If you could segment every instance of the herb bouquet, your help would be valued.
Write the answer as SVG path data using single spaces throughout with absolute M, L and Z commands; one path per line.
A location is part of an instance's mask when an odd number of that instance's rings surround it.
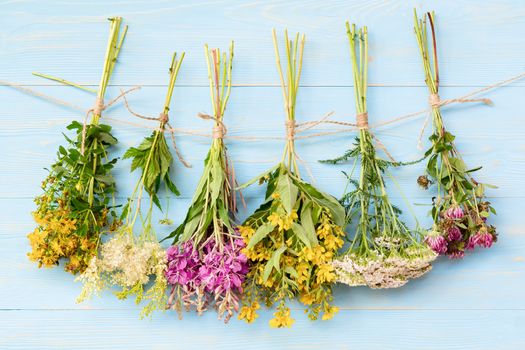
M 431 262 L 438 256 L 422 242 L 419 232 L 412 232 L 399 218 L 401 211 L 393 205 L 388 197 L 383 176 L 389 166 L 397 166 L 402 164 L 378 158 L 373 141 L 373 137 L 368 128 L 368 117 L 366 104 L 368 47 L 367 28 L 356 30 L 356 26 L 346 23 L 353 68 L 357 115 L 357 124 L 360 130 L 353 148 L 339 158 L 324 162 L 337 163 L 354 159 L 354 165 L 348 177 L 349 184 L 355 186 L 354 190 L 346 193 L 341 200 L 346 209 L 349 222 L 356 220 L 354 237 L 347 251 L 333 262 L 338 282 L 354 286 L 365 285 L 371 288 L 393 288 L 402 286 L 410 279 L 417 278 L 431 269 Z M 353 173 L 359 161 L 360 172 L 358 180 L 353 178 Z
M 298 166 L 294 143 L 294 129 L 296 125 L 295 106 L 301 72 L 304 43 L 304 34 L 300 39 L 298 33 L 295 40 L 289 40 L 285 31 L 285 48 L 288 68 L 285 82 L 281 66 L 276 34 L 274 30 L 273 37 L 278 68 L 285 101 L 287 140 L 282 162 L 243 186 L 247 186 L 256 181 L 267 182 L 266 201 L 238 228 L 247 246 L 243 251 L 247 256 L 251 265 L 247 280 L 244 285 L 246 290 L 239 318 L 245 320 L 249 323 L 255 320 L 261 303 L 271 306 L 277 304 L 277 310 L 269 325 L 273 327 L 289 327 L 294 323 L 286 300 L 298 297 L 307 308 L 311 319 L 317 319 L 322 312 L 322 320 L 330 319 L 338 309 L 332 305 L 332 285 L 335 280 L 335 274 L 331 261 L 337 251 L 343 244 L 344 209 L 335 198 L 318 190 L 301 179 Z
M 108 148 L 118 142 L 111 134 L 111 127 L 99 123 L 104 106 L 105 93 L 127 30 L 127 25 L 122 35 L 119 36 L 122 18 L 110 18 L 111 23 L 110 34 L 101 81 L 98 89 L 96 106 L 90 111 L 91 119 L 83 124 L 77 121 L 72 122 L 67 128 L 77 133 L 73 140 L 64 135 L 68 145 L 59 147 L 56 162 L 50 167 L 48 175 L 42 184 L 43 194 L 34 199 L 38 208 L 32 213 L 38 227 L 28 235 L 32 250 L 28 255 L 31 260 L 37 262 L 39 266 L 51 267 L 59 264 L 60 259 L 64 258 L 66 262 L 65 269 L 72 273 L 83 272 L 96 252 L 102 229 L 110 223 L 110 216 L 116 216 L 112 210 L 110 201 L 115 191 L 115 185 L 111 171 L 117 159 L 108 159 Z M 61 80 L 55 79 L 67 84 L 86 89 L 77 85 Z M 113 224 L 118 224 L 116 219 Z
M 487 223 L 487 217 L 497 212 L 484 197 L 484 189 L 490 185 L 480 183 L 474 180 L 471 174 L 482 168 L 468 169 L 460 155 L 454 143 L 455 136 L 445 129 L 440 109 L 441 104 L 439 98 L 439 76 L 433 13 L 429 13 L 420 20 L 415 12 L 414 16 L 415 26 L 415 32 L 419 46 L 425 72 L 425 80 L 430 93 L 430 103 L 432 107 L 433 133 L 429 138 L 432 145 L 425 154 L 428 159 L 426 174 L 419 177 L 418 182 L 423 188 L 428 189 L 431 184 L 435 184 L 437 188 L 437 197 L 433 199 L 433 206 L 431 212 L 434 222 L 434 226 L 427 236 L 426 241 L 435 252 L 454 258 L 462 258 L 466 250 L 473 249 L 477 246 L 488 248 L 496 241 L 497 236 L 495 227 Z M 429 52 L 427 33 L 427 15 L 432 35 L 432 56 Z
M 240 252 L 244 244 L 237 231 L 233 218 L 236 208 L 234 187 L 235 183 L 233 168 L 229 163 L 223 138 L 225 131 L 223 119 L 230 93 L 233 52 L 233 41 L 230 47 L 229 57 L 218 49 L 209 50 L 205 45 L 212 104 L 214 116 L 200 116 L 215 121 L 212 144 L 204 163 L 204 170 L 184 221 L 169 237 L 174 239 L 173 244 L 167 251 L 168 266 L 166 276 L 169 287 L 168 307 L 177 311 L 182 318 L 182 309 L 190 310 L 194 306 L 199 314 L 205 311 L 209 305 L 215 305 L 219 319 L 223 317 L 226 323 L 238 309 L 242 285 L 248 269 L 246 256 Z
M 124 223 L 117 231 L 115 236 L 101 245 L 99 257 L 94 257 L 85 272 L 76 279 L 84 283 L 83 290 L 77 301 L 82 301 L 101 291 L 115 286 L 121 289 L 116 295 L 122 299 L 135 295 L 137 305 L 144 299 L 149 300 L 142 312 L 142 316 L 148 315 L 156 309 L 164 309 L 166 300 L 165 295 L 167 284 L 165 276 L 167 260 L 166 253 L 160 245 L 152 228 L 152 219 L 153 203 L 162 210 L 157 194 L 162 183 L 171 192 L 179 196 L 179 192 L 170 178 L 170 169 L 172 165 L 173 158 L 164 136 L 168 118 L 169 107 L 175 83 L 184 55 L 178 61 L 175 52 L 170 69 L 170 80 L 164 108 L 158 119 L 159 126 L 150 136 L 145 138 L 139 146 L 129 148 L 124 155 L 123 159 L 132 158 L 131 171 L 141 168 L 142 174 L 124 208 L 121 217 Z M 145 217 L 141 217 L 141 207 L 144 191 L 148 194 L 151 200 Z M 132 233 L 139 216 L 142 224 L 140 234 L 136 236 Z M 153 285 L 147 286 L 152 275 L 155 281 Z

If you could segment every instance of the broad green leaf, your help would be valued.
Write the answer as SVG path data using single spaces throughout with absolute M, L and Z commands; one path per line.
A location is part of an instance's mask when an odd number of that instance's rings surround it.
M 271 232 L 272 232 L 275 227 L 275 226 L 268 222 L 265 222 L 264 224 L 258 227 L 258 228 L 250 240 L 247 247 L 248 249 L 252 248 L 263 239 Z
M 288 173 L 280 175 L 277 181 L 277 185 L 276 192 L 279 193 L 281 201 L 284 207 L 289 215 L 292 211 L 294 206 L 297 199 L 298 189 L 296 185 L 293 182 Z

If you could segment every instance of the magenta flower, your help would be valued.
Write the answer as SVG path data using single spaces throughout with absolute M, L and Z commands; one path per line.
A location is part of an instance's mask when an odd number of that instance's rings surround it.
M 464 217 L 464 213 L 460 206 L 453 206 L 446 210 L 444 216 L 449 219 L 461 219 Z
M 448 236 L 447 236 L 449 241 L 456 241 L 461 239 L 462 237 L 461 231 L 457 226 L 453 226 L 448 229 Z
M 476 238 L 476 244 L 481 247 L 488 248 L 492 247 L 493 241 L 493 236 L 489 233 L 485 231 L 479 231 L 474 235 Z
M 425 241 L 429 247 L 437 253 L 440 254 L 445 254 L 447 251 L 447 245 L 448 245 L 446 240 L 443 236 L 439 235 L 435 234 L 437 235 L 429 235 L 425 237 Z

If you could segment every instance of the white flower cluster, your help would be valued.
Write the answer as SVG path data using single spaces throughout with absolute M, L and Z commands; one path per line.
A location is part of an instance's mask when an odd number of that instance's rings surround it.
M 436 259 L 437 255 L 429 249 L 420 245 L 408 247 L 403 251 L 403 255 L 392 253 L 388 256 L 377 254 L 367 257 L 356 255 L 355 253 L 347 254 L 340 258 L 333 261 L 337 281 L 352 286 L 367 286 L 374 289 L 385 288 L 395 288 L 400 287 L 407 283 L 410 279 L 414 279 L 420 277 L 432 268 L 431 262 Z
M 138 287 L 142 292 L 142 286 L 149 282 L 150 276 L 155 275 L 160 278 L 164 278 L 164 272 L 166 268 L 167 260 L 165 252 L 157 241 L 144 240 L 128 234 L 121 234 L 113 238 L 101 246 L 99 258 L 93 258 L 85 272 L 75 279 L 84 283 L 82 292 L 78 299 L 79 303 L 95 294 L 99 294 L 104 288 L 109 288 L 116 285 L 124 290 L 129 290 Z

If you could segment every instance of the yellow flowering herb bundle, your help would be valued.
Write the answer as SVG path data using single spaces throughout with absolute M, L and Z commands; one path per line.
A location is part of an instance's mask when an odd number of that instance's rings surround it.
M 244 186 L 248 185 L 258 180 L 267 183 L 266 200 L 242 225 L 239 230 L 246 245 L 242 252 L 249 258 L 250 268 L 245 284 L 245 293 L 239 318 L 252 323 L 257 317 L 257 310 L 262 304 L 270 307 L 275 304 L 277 309 L 270 323 L 271 327 L 290 327 L 294 322 L 287 302 L 298 297 L 301 303 L 307 307 L 306 311 L 311 319 L 317 319 L 321 314 L 323 320 L 332 318 L 337 309 L 332 303 L 332 287 L 336 277 L 331 261 L 342 246 L 344 233 L 342 227 L 345 221 L 344 209 L 335 198 L 322 192 L 302 180 L 299 173 L 293 135 L 293 128 L 296 122 L 295 113 L 295 106 L 301 72 L 305 36 L 297 34 L 295 40 L 289 40 L 285 31 L 285 44 L 287 73 L 285 79 L 281 66 L 276 35 L 274 30 L 273 36 L 278 68 L 285 100 L 286 122 L 288 129 L 288 136 L 282 162 Z
M 142 312 L 141 316 L 145 316 L 157 309 L 164 310 L 166 301 L 165 293 L 167 286 L 165 274 L 167 261 L 166 253 L 160 244 L 152 227 L 152 215 L 154 203 L 161 211 L 161 205 L 157 195 L 160 185 L 164 184 L 168 190 L 179 196 L 179 191 L 170 179 L 170 169 L 172 165 L 173 158 L 165 138 L 165 128 L 168 121 L 168 112 L 177 75 L 184 57 L 184 52 L 179 60 L 174 53 L 170 70 L 170 81 L 163 111 L 158 119 L 159 124 L 157 129 L 138 146 L 129 148 L 124 155 L 124 159 L 132 158 L 131 172 L 140 167 L 142 174 L 123 210 L 121 217 L 123 224 L 111 239 L 101 244 L 98 255 L 91 260 L 89 266 L 77 279 L 85 284 L 77 301 L 80 302 L 105 289 L 118 288 L 117 297 L 124 299 L 133 295 L 137 304 L 144 300 L 148 302 Z M 145 191 L 150 197 L 149 207 L 145 216 L 141 217 L 141 204 Z M 142 223 L 138 235 L 133 234 L 138 218 Z M 152 277 L 154 282 L 150 284 Z
M 328 162 L 337 163 L 353 159 L 354 165 L 348 177 L 349 184 L 356 188 L 345 193 L 341 201 L 345 207 L 351 227 L 355 229 L 355 234 L 347 251 L 333 262 L 338 282 L 354 286 L 365 285 L 371 288 L 393 288 L 402 286 L 411 279 L 419 277 L 431 269 L 431 262 L 438 256 L 422 242 L 422 237 L 418 230 L 410 230 L 400 218 L 401 211 L 392 204 L 388 196 L 383 177 L 389 166 L 398 166 L 403 164 L 378 158 L 373 141 L 373 137 L 368 128 L 368 118 L 366 101 L 367 87 L 368 40 L 366 27 L 356 30 L 356 26 L 347 24 L 347 31 L 352 59 L 357 115 L 357 124 L 360 130 L 353 148 L 340 158 Z M 353 178 L 353 173 L 359 163 L 359 178 Z
M 117 140 L 111 135 L 111 127 L 100 123 L 105 93 L 127 30 L 127 25 L 119 36 L 122 18 L 110 18 L 111 23 L 110 34 L 102 76 L 97 93 L 97 105 L 92 111 L 90 120 L 83 124 L 77 121 L 72 122 L 67 128 L 75 132 L 75 137 L 71 138 L 64 135 L 67 141 L 67 146 L 60 146 L 57 155 L 57 160 L 49 169 L 49 173 L 42 185 L 43 193 L 35 199 L 37 207 L 33 214 L 37 227 L 28 236 L 31 245 L 30 260 L 37 262 L 39 266 L 51 267 L 59 264 L 62 258 L 65 262 L 65 269 L 72 273 L 83 272 L 96 252 L 102 229 L 110 223 L 110 217 L 115 215 L 111 208 L 111 200 L 115 191 L 115 184 L 111 172 L 116 160 L 108 158 L 108 148 L 116 144 Z M 63 81 L 67 84 L 79 86 Z
M 233 168 L 228 159 L 223 138 L 225 131 L 223 119 L 230 93 L 233 53 L 233 41 L 230 47 L 229 57 L 218 49 L 209 50 L 205 47 L 213 111 L 213 116 L 200 116 L 215 121 L 212 144 L 204 163 L 204 170 L 184 221 L 169 237 L 173 238 L 173 244 L 167 251 L 167 268 L 166 275 L 169 291 L 168 308 L 176 310 L 182 318 L 182 311 L 194 308 L 199 314 L 211 307 L 215 307 L 219 318 L 227 322 L 238 309 L 242 285 L 248 268 L 246 258 L 241 252 L 243 245 L 236 228 L 233 218 L 236 208 L 234 187 L 235 183 Z
M 457 259 L 464 257 L 466 251 L 471 250 L 477 247 L 488 248 L 497 240 L 496 227 L 486 222 L 491 215 L 497 213 L 485 196 L 485 188 L 492 186 L 478 182 L 473 178 L 472 173 L 482 168 L 468 169 L 454 143 L 455 137 L 445 127 L 440 109 L 439 88 L 439 73 L 435 30 L 434 13 L 428 13 L 419 19 L 414 10 L 415 33 L 419 46 L 425 74 L 425 81 L 428 87 L 430 97 L 433 131 L 429 139 L 432 145 L 424 155 L 428 158 L 426 173 L 418 178 L 418 183 L 425 189 L 434 184 L 438 194 L 433 199 L 431 213 L 434 223 L 433 227 L 425 239 L 427 243 L 436 253 Z M 432 45 L 429 44 L 427 33 L 427 18 L 430 25 Z M 433 51 L 428 50 L 430 45 Z

